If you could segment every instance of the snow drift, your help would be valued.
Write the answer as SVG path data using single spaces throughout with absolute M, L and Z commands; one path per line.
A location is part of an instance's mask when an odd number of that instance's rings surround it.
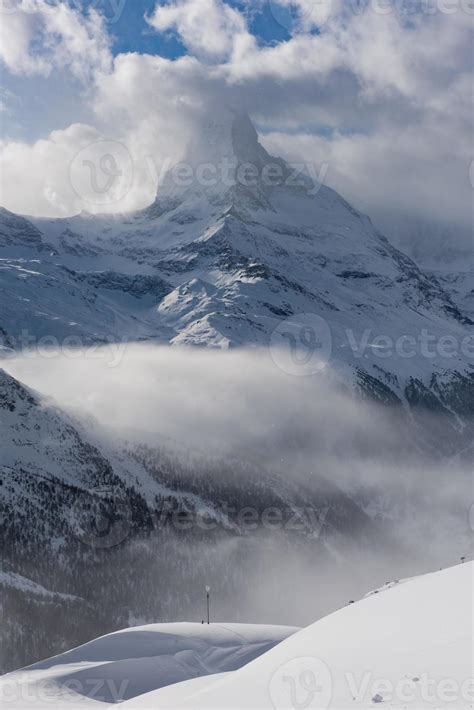
M 389 584 L 360 601 L 330 615 L 301 631 L 238 671 L 218 679 L 209 679 L 203 687 L 179 685 L 150 694 L 126 705 L 127 710 L 186 708 L 205 710 L 226 708 L 259 710 L 309 708 L 325 709 L 370 708 L 381 702 L 383 707 L 424 708 L 472 708 L 474 701 L 474 680 L 472 676 L 473 628 L 473 562 L 420 577 Z
M 167 685 L 212 674 L 234 671 L 270 649 L 276 644 L 298 630 L 294 627 L 236 624 L 167 623 L 131 628 L 101 637 L 82 646 L 18 672 L 5 676 L 0 684 L 0 696 L 8 708 L 22 710 L 29 703 L 33 703 L 35 708 L 54 709 L 103 707 L 127 700 Z
M 472 628 L 474 563 L 468 563 L 416 578 L 391 582 L 300 631 L 293 628 L 227 624 L 164 624 L 125 630 L 102 638 L 20 672 L 5 676 L 0 685 L 0 694 L 10 710 L 24 710 L 27 698 L 36 707 L 58 710 L 104 708 L 121 701 L 124 710 L 175 710 L 189 708 L 196 710 L 271 710 L 372 708 L 379 703 L 388 708 L 473 708 L 474 680 L 472 676 Z M 85 697 L 85 686 L 102 690 L 102 696 Z

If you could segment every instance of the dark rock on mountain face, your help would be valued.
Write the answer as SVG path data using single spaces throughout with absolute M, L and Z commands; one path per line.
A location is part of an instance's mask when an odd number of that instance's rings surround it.
M 5 209 L 0 207 L 0 247 L 8 246 L 19 247 L 26 247 L 39 250 L 45 250 L 49 247 L 43 243 L 41 231 L 33 225 L 30 221 L 23 217 L 10 212 Z
M 137 274 L 133 275 L 123 274 L 113 271 L 105 271 L 103 272 L 95 272 L 84 274 L 79 274 L 79 278 L 88 283 L 94 287 L 99 288 L 127 293 L 137 298 L 149 295 L 160 301 L 164 297 L 173 289 L 171 285 L 158 276 L 149 276 Z

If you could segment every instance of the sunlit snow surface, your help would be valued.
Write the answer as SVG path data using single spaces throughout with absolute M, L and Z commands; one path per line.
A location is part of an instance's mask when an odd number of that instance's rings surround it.
M 116 633 L 23 671 L 5 676 L 2 681 L 2 696 L 8 701 L 5 706 L 17 710 L 26 708 L 25 696 L 36 697 L 34 707 L 69 710 L 73 707 L 86 709 L 110 706 L 112 699 L 99 702 L 82 698 L 64 687 L 66 680 L 98 679 L 105 688 L 119 689 L 121 681 L 128 681 L 123 710 L 151 710 L 157 708 L 172 708 L 255 710 L 314 708 L 372 708 L 380 704 L 385 708 L 473 708 L 472 652 L 474 563 L 469 563 L 408 580 L 394 581 L 300 631 L 288 628 L 229 624 L 220 625 L 172 624 L 148 626 Z M 49 698 L 38 699 L 39 690 L 47 681 L 51 682 Z M 275 645 L 264 654 L 265 647 Z M 108 686 L 104 678 L 114 681 Z
M 0 696 L 7 707 L 19 710 L 30 704 L 35 707 L 51 710 L 104 707 L 136 697 L 158 688 L 190 679 L 200 679 L 210 674 L 230 672 L 249 662 L 298 630 L 294 627 L 237 624 L 165 623 L 126 629 L 97 639 L 78 648 L 4 677 L 0 685 Z
M 468 708 L 473 706 L 473 583 L 474 563 L 466 564 L 402 582 L 391 584 L 375 593 L 324 618 L 304 629 L 237 672 L 197 687 L 183 685 L 167 688 L 129 703 L 126 709 L 177 708 L 193 708 L 197 710 L 224 708 L 257 710 L 309 708 L 374 708 L 380 703 L 382 708 Z

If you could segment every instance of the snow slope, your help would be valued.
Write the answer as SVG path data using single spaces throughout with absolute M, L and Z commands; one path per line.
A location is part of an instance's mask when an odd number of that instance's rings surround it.
M 8 587 L 20 590 L 26 594 L 46 600 L 83 601 L 72 595 L 64 594 L 53 592 L 34 582 L 33 581 L 13 572 L 5 572 L 0 569 L 0 590 L 2 587 Z
M 431 272 L 445 290 L 450 292 L 453 300 L 461 310 L 465 313 L 472 319 L 474 319 L 474 255 L 468 258 L 463 265 L 456 269 L 449 265 L 442 269 L 439 265 L 437 269 Z
M 5 702 L 5 706 L 14 710 L 23 710 L 28 697 L 34 699 L 34 707 L 53 710 L 109 707 L 116 703 L 130 699 L 166 685 L 211 674 L 230 672 L 253 660 L 298 630 L 294 627 L 236 624 L 221 624 L 169 623 L 130 628 L 104 636 L 73 650 L 4 677 L 0 682 L 0 696 Z
M 324 618 L 294 635 L 267 653 L 235 672 L 220 678 L 209 678 L 207 683 L 178 685 L 148 694 L 124 705 L 124 710 L 138 710 L 190 708 L 201 710 L 232 708 L 236 710 L 295 710 L 299 708 L 321 709 L 373 708 L 380 703 L 383 708 L 474 708 L 473 636 L 474 562 L 469 563 L 420 577 L 392 583 L 368 595 L 363 599 Z

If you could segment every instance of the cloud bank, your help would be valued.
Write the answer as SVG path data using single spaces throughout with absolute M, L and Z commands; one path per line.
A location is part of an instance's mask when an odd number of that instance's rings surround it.
M 6 361 L 3 367 L 25 384 L 53 397 L 59 405 L 76 415 L 97 418 L 94 430 L 97 437 L 106 425 L 113 438 L 123 437 L 176 451 L 178 456 L 201 452 L 205 456 L 252 462 L 265 471 L 306 485 L 326 479 L 357 501 L 405 548 L 424 558 L 424 564 L 443 565 L 456 560 L 469 549 L 471 534 L 469 519 L 472 494 L 471 465 L 457 457 L 443 457 L 437 451 L 422 450 L 414 432 L 421 427 L 421 413 L 415 426 L 402 412 L 359 400 L 336 384 L 330 371 L 306 379 L 283 374 L 266 351 L 215 351 L 160 348 L 152 345 L 128 345 L 117 367 L 110 367 L 111 349 L 86 351 L 73 356 L 37 357 L 27 353 Z M 427 416 L 424 425 L 440 433 L 440 422 Z

